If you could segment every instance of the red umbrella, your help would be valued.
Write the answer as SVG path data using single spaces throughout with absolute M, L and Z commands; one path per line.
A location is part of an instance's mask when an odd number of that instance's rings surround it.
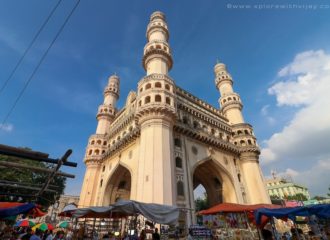
M 35 223 L 29 220 L 23 220 L 16 222 L 15 226 L 20 227 L 32 227 L 36 224 Z

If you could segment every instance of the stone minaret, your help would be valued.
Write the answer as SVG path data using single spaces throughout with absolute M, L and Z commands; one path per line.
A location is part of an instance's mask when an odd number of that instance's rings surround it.
M 260 150 L 256 143 L 256 139 L 253 133 L 253 129 L 251 125 L 245 122 L 241 111 L 243 107 L 240 96 L 233 91 L 233 81 L 231 76 L 228 72 L 224 63 L 217 63 L 214 68 L 215 76 L 215 84 L 221 95 L 219 102 L 222 111 L 229 121 L 229 123 L 233 128 L 233 142 L 240 150 L 240 161 L 236 167 L 238 174 L 243 176 L 244 181 L 241 182 L 242 189 L 245 189 L 243 193 L 244 200 L 253 203 L 269 203 L 270 201 L 263 179 L 262 173 L 259 164 L 259 160 Z
M 107 148 L 107 135 L 110 129 L 110 125 L 112 122 L 116 114 L 116 103 L 119 97 L 119 83 L 120 81 L 118 76 L 114 75 L 109 78 L 108 83 L 104 91 L 104 102 L 99 106 L 97 116 L 98 123 L 96 133 L 90 136 L 87 147 L 85 156 L 84 161 L 86 165 L 86 170 L 79 203 L 80 207 L 86 206 L 90 206 L 95 205 L 95 199 L 97 188 L 98 183 L 97 179 L 101 170 L 101 164 L 100 160 L 102 156 L 105 152 Z
M 103 104 L 99 106 L 97 117 L 98 123 L 96 134 L 106 134 L 108 133 L 110 129 L 109 127 L 113 120 L 115 116 L 116 110 L 116 103 L 119 97 L 119 85 L 120 81 L 118 76 L 116 75 L 112 75 L 109 79 L 108 84 L 105 89 L 104 92 L 104 102 Z
M 171 54 L 171 50 L 169 44 L 168 45 L 169 34 L 165 16 L 162 12 L 157 11 L 152 14 L 150 18 L 150 22 L 147 27 L 146 37 L 148 41 L 144 48 L 143 66 L 147 73 L 147 75 L 154 74 L 154 73 L 167 75 L 169 70 L 172 68 L 173 62 Z
M 151 15 L 146 34 L 147 39 L 147 43 L 144 48 L 143 66 L 146 71 L 146 76 L 141 79 L 138 84 L 137 109 L 136 117 L 141 130 L 139 151 L 138 174 L 139 178 L 137 181 L 138 188 L 136 200 L 144 202 L 151 202 L 171 205 L 175 203 L 175 192 L 174 175 L 173 136 L 173 125 L 176 114 L 175 91 L 175 85 L 172 79 L 168 76 L 168 72 L 171 68 L 173 63 L 169 43 L 168 45 L 169 34 L 165 16 L 162 12 L 157 11 Z
M 240 99 L 239 95 L 233 91 L 233 81 L 231 75 L 227 72 L 226 65 L 222 63 L 217 63 L 214 68 L 215 76 L 215 81 L 217 89 L 220 91 L 221 96 L 218 103 L 222 106 L 222 111 L 224 114 L 232 124 L 245 123 L 241 111 L 243 106 Z

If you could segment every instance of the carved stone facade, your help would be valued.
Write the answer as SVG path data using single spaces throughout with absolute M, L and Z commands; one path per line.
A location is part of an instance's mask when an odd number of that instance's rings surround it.
M 240 96 L 232 90 L 233 81 L 224 64 L 219 62 L 214 68 L 216 88 L 220 91 L 219 110 L 179 87 L 167 72 L 174 66 L 169 41 L 169 32 L 164 14 L 156 11 L 151 16 L 147 29 L 147 43 L 144 49 L 143 64 L 146 74 L 138 83 L 137 92 L 131 91 L 128 96 L 124 107 L 120 111 L 116 107 L 116 102 L 119 97 L 119 76 L 111 76 L 104 92 L 104 102 L 100 107 L 97 115 L 98 125 L 96 133 L 89 138 L 85 157 L 86 171 L 79 202 L 80 207 L 108 205 L 120 199 L 131 199 L 139 201 L 181 206 L 190 209 L 194 209 L 194 190 L 200 183 L 206 190 L 211 206 L 221 202 L 246 203 L 270 203 L 258 161 L 260 152 L 252 126 L 244 122 L 241 110 L 243 106 Z M 194 211 L 187 215 L 188 222 L 194 222 Z

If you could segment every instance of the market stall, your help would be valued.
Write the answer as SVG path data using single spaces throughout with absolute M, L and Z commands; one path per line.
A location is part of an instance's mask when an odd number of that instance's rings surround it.
M 202 217 L 202 225 L 212 230 L 213 236 L 219 239 L 258 239 L 260 238 L 258 230 L 255 222 L 253 213 L 256 209 L 261 208 L 267 208 L 271 209 L 275 208 L 279 208 L 281 206 L 269 204 L 263 204 L 249 205 L 229 203 L 222 203 L 205 210 L 198 212 Z M 262 222 L 263 224 L 268 220 L 265 216 Z
M 132 235 L 142 231 L 142 229 L 148 230 L 146 222 L 152 222 L 152 225 L 156 224 L 167 225 L 175 225 L 178 220 L 180 211 L 178 207 L 158 204 L 144 203 L 131 200 L 123 200 L 106 207 L 94 207 L 71 209 L 66 212 L 59 213 L 62 215 L 70 216 L 81 222 L 77 227 L 81 232 L 84 231 L 90 234 L 97 232 L 100 233 L 113 232 L 117 234 L 125 232 Z
M 288 208 L 281 208 L 275 209 L 263 208 L 257 209 L 255 213 L 255 217 L 257 224 L 261 223 L 262 216 L 273 217 L 281 219 L 286 219 L 288 218 L 294 221 L 295 221 L 296 217 L 299 216 L 309 216 L 314 215 L 318 217 L 318 218 L 322 218 L 329 219 L 330 217 L 330 204 L 317 204 L 317 205 Z
M 114 204 L 107 207 L 99 207 L 79 208 L 72 212 L 72 216 L 76 218 L 101 218 L 115 216 L 121 217 L 122 216 L 132 216 L 140 214 L 151 221 L 161 224 L 171 225 L 175 224 L 178 220 L 179 214 L 179 210 L 177 207 L 158 204 L 144 203 L 139 202 L 131 200 L 120 201 Z
M 298 229 L 296 224 L 301 222 L 302 218 L 308 226 L 311 232 L 316 235 L 322 236 L 322 234 L 325 234 L 330 231 L 329 226 L 330 225 L 326 226 L 330 219 L 330 204 L 315 204 L 317 205 L 304 206 L 288 208 L 280 208 L 276 209 L 260 208 L 255 211 L 255 217 L 257 224 L 260 224 L 262 217 L 267 217 L 271 219 L 273 235 L 278 235 L 278 231 L 274 225 L 274 219 L 279 219 L 287 221 L 289 218 L 293 223 L 293 234 L 298 235 L 299 240 L 299 235 L 303 235 L 303 233 L 299 233 Z M 324 220 L 327 222 L 320 227 L 320 220 Z

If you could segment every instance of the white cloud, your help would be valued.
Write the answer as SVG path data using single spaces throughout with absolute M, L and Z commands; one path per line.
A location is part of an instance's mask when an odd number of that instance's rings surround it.
M 260 158 L 261 158 L 263 163 L 268 163 L 276 160 L 276 154 L 269 148 L 265 148 L 263 149 L 262 149 Z M 263 141 L 267 144 L 269 143 L 267 141 Z
M 321 160 L 315 163 L 315 165 L 310 168 L 300 172 L 290 169 L 288 169 L 285 171 L 291 173 L 291 174 L 286 174 L 292 176 L 294 181 L 298 183 L 302 184 L 308 187 L 310 190 L 312 197 L 315 195 L 324 195 L 329 191 L 327 191 L 330 183 L 327 181 L 329 178 L 323 176 L 328 176 L 328 174 L 330 170 L 330 159 L 327 160 Z M 295 174 L 292 174 L 292 170 Z
M 284 178 L 305 186 L 309 189 L 311 196 L 312 197 L 316 195 L 324 195 L 328 192 L 329 182 L 325 181 L 326 180 L 323 176 L 327 176 L 330 170 L 330 159 L 325 160 L 321 160 L 315 163 L 311 168 L 300 171 L 290 168 L 288 168 L 283 171 L 276 173 L 276 177 Z M 272 178 L 272 176 L 268 176 L 265 178 Z
M 268 110 L 270 105 L 266 105 L 262 107 L 261 112 L 262 116 L 267 116 L 268 114 Z
M 269 125 L 273 125 L 277 122 L 276 121 L 273 117 L 269 116 L 269 109 L 270 105 L 266 105 L 262 107 L 260 111 L 261 114 L 266 120 Z
M 13 131 L 14 127 L 13 124 L 0 124 L 0 130 L 5 132 L 9 132 Z
M 276 96 L 278 105 L 282 106 L 286 105 L 291 106 L 310 105 L 318 101 L 320 96 L 330 89 L 329 79 L 330 63 L 330 55 L 328 55 L 322 50 L 317 51 L 309 51 L 298 54 L 295 58 L 293 62 L 281 69 L 278 75 L 281 77 L 285 77 L 289 79 L 277 83 L 268 89 L 268 93 Z
M 315 51 L 311 50 L 312 51 L 307 51 L 297 54 L 293 62 L 288 65 L 284 67 L 279 71 L 278 76 L 282 77 L 287 76 L 298 74 L 304 74 L 308 73 L 312 71 L 320 72 L 321 71 L 325 68 L 329 68 L 329 60 L 330 56 L 328 55 L 322 50 Z
M 281 69 L 278 74 L 281 80 L 268 89 L 268 93 L 276 96 L 278 106 L 293 106 L 298 107 L 292 119 L 285 125 L 281 131 L 273 134 L 269 139 L 265 141 L 265 147 L 262 151 L 261 156 L 262 162 L 266 164 L 278 161 L 279 164 L 284 163 L 288 166 L 291 165 L 295 172 L 299 172 L 296 176 L 306 180 L 306 175 L 311 179 L 321 178 L 317 174 L 327 168 L 321 168 L 322 164 L 328 166 L 329 160 L 325 161 L 324 159 L 330 159 L 329 137 L 330 135 L 330 99 L 329 95 L 330 91 L 330 54 L 325 53 L 322 49 L 317 51 L 309 51 L 298 54 L 291 63 Z M 324 182 L 323 185 L 330 183 Z M 269 109 L 267 107 L 264 111 Z
M 285 172 L 285 174 L 290 176 L 294 177 L 299 175 L 299 172 L 294 170 L 290 168 L 287 168 Z

